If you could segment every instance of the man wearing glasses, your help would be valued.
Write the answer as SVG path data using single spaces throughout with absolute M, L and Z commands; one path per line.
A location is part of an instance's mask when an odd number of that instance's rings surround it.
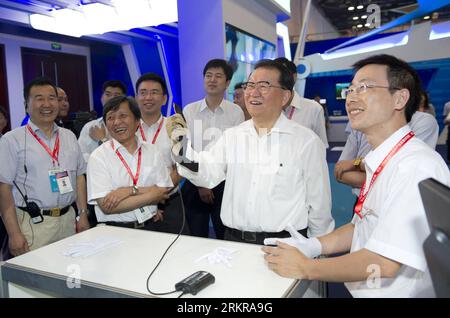
M 331 232 L 335 225 L 330 213 L 331 203 L 329 179 L 325 156 L 325 146 L 314 132 L 286 118 L 283 112 L 283 106 L 290 100 L 294 83 L 291 73 L 279 63 L 269 60 L 263 60 L 258 62 L 248 82 L 244 83 L 245 103 L 252 118 L 238 126 L 228 129 L 210 150 L 196 153 L 189 148 L 187 156 L 199 163 L 199 171 L 195 173 L 177 164 L 178 172 L 196 185 L 208 188 L 213 188 L 222 181 L 226 180 L 221 212 L 221 219 L 226 227 L 224 239 L 249 243 L 262 244 L 266 237 L 287 237 L 291 235 L 284 229 L 291 228 L 313 237 Z
M 269 268 L 282 276 L 300 279 L 343 282 L 354 297 L 433 297 L 432 285 L 422 246 L 425 239 L 430 233 L 419 192 L 418 182 L 431 177 L 450 186 L 450 175 L 449 170 L 440 155 L 416 137 L 407 124 L 418 107 L 420 99 L 420 84 L 418 74 L 407 63 L 389 55 L 376 55 L 357 62 L 354 66 L 356 72 L 349 90 L 346 94 L 346 108 L 352 128 L 364 133 L 373 150 L 365 156 L 366 180 L 361 191 L 352 221 L 327 235 L 316 238 L 307 239 L 297 234 L 287 240 L 277 240 L 278 247 L 263 247 Z M 348 253 L 343 256 L 319 259 L 312 259 L 320 255 L 330 255 L 338 253 Z
M 168 169 L 173 184 L 177 186 L 181 179 L 176 170 L 175 166 L 175 162 L 172 158 L 171 151 L 172 143 L 166 131 L 167 118 L 161 114 L 161 109 L 163 105 L 167 103 L 167 87 L 163 78 L 156 74 L 152 73 L 147 73 L 139 77 L 136 83 L 136 98 L 141 114 L 140 124 L 136 132 L 136 134 L 140 141 L 155 145 L 162 156 L 164 165 Z M 180 198 L 176 188 L 174 189 L 169 197 L 164 204 L 158 204 L 159 213 L 161 217 L 158 222 L 150 222 L 146 227 L 147 229 L 157 231 L 176 233 L 180 231 L 183 222 L 183 218 Z M 189 234 L 188 226 L 184 225 L 183 234 Z
M 350 133 L 348 137 L 345 145 L 338 162 L 336 163 L 334 171 L 335 177 L 338 182 L 352 186 L 352 192 L 358 197 L 360 190 L 366 176 L 363 159 L 369 152 L 372 149 L 364 134 L 360 131 L 355 130 L 351 128 L 349 123 L 346 129 Z M 416 111 L 412 116 L 411 120 L 408 124 L 416 137 L 422 140 L 434 150 L 438 139 L 439 127 L 437 121 L 434 116 L 423 112 Z M 344 99 L 349 95 L 353 93 L 360 94 L 365 94 L 367 90 L 374 88 L 381 88 L 372 84 L 363 82 L 356 86 L 352 86 L 348 89 L 342 91 L 342 96 Z

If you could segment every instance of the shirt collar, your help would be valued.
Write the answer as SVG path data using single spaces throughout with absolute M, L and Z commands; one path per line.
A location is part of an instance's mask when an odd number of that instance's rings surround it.
M 35 133 L 37 131 L 41 131 L 41 129 L 31 121 L 31 118 L 28 122 L 28 124 L 32 129 Z M 56 133 L 57 129 L 58 131 L 58 126 L 55 124 L 57 123 L 53 123 L 52 134 Z
M 155 126 L 158 126 L 161 122 L 163 119 L 165 117 L 161 114 L 159 118 L 155 123 L 150 126 L 147 125 L 142 119 L 142 117 L 140 120 L 140 124 L 143 128 L 144 130 L 149 129 Z
M 284 113 L 281 113 L 279 117 L 275 123 L 269 134 L 273 133 L 277 133 L 284 134 L 282 133 L 290 134 L 294 134 L 292 121 L 288 120 Z M 252 119 L 249 120 L 245 121 L 242 125 L 243 130 L 249 133 L 256 135 L 256 130 Z
M 209 110 L 206 100 L 206 98 L 204 98 L 201 102 L 200 107 L 198 112 L 202 112 L 206 110 Z M 216 110 L 220 108 L 223 112 L 224 110 L 224 103 L 225 99 L 222 99 L 221 103 L 219 105 L 216 109 Z
M 387 155 L 394 147 L 405 135 L 411 131 L 410 127 L 409 125 L 405 125 L 389 137 L 381 144 L 375 149 L 370 151 L 366 156 L 364 160 L 366 167 L 372 172 L 374 172 L 385 158 Z
M 124 146 L 116 140 L 113 138 L 111 138 L 109 142 L 108 140 L 108 146 L 115 152 L 116 150 L 120 150 L 118 151 L 122 152 L 122 150 L 128 153 Z M 138 139 L 135 135 L 135 139 L 137 142 L 137 147 L 135 153 L 132 155 L 135 155 L 139 149 L 140 149 L 143 144 L 143 143 L 139 137 Z

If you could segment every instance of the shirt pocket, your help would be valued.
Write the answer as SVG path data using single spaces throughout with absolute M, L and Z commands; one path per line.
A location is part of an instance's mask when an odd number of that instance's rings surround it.
M 271 189 L 271 193 L 273 197 L 285 199 L 293 197 L 298 189 L 298 181 L 301 174 L 299 168 L 293 165 L 280 164 L 277 168 L 272 176 Z

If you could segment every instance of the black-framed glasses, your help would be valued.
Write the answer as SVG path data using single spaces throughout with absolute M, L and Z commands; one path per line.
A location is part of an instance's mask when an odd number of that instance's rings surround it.
M 148 96 L 149 95 L 153 97 L 164 95 L 164 93 L 160 91 L 156 90 L 140 90 L 138 93 L 139 96 L 144 97 Z
M 361 83 L 355 86 L 351 86 L 346 89 L 341 90 L 341 98 L 346 99 L 349 95 L 354 93 L 358 95 L 358 94 L 362 94 L 366 92 L 368 88 L 383 88 L 396 90 L 400 90 L 400 88 L 393 87 L 380 85 L 375 84 Z
M 272 85 L 270 82 L 266 81 L 250 82 L 250 81 L 242 84 L 241 87 L 244 89 L 245 93 L 249 93 L 257 89 L 260 93 L 264 94 L 268 93 L 271 87 L 278 88 L 285 90 L 287 88 L 285 88 L 281 86 Z

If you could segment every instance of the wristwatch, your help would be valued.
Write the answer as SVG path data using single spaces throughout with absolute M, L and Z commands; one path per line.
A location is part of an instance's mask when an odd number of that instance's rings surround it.
M 132 188 L 132 194 L 133 196 L 137 194 L 139 190 L 137 186 L 135 185 L 133 185 Z
M 361 165 L 363 158 L 361 157 L 356 158 L 353 162 L 353 166 L 358 169 L 360 169 L 360 165 Z

